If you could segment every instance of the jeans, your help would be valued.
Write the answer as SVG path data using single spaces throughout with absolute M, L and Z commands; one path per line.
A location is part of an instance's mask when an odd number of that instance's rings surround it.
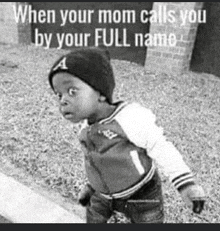
M 95 192 L 91 198 L 90 204 L 87 208 L 86 215 L 87 219 L 87 223 L 106 223 L 115 211 L 123 213 L 126 217 L 130 219 L 132 223 L 163 223 L 164 219 L 163 204 L 161 181 L 159 176 L 157 172 L 156 172 L 153 178 L 145 185 L 128 199 L 115 199 L 109 200 L 100 195 L 99 193 Z

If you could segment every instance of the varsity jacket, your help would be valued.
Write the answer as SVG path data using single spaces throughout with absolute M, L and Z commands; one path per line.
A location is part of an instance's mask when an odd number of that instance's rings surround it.
M 96 123 L 91 125 L 86 124 L 81 130 L 79 139 L 82 145 L 85 155 L 85 166 L 89 182 L 93 188 L 107 198 L 124 198 L 128 197 L 137 191 L 145 184 L 151 180 L 155 172 L 155 162 L 157 163 L 173 185 L 178 189 L 188 184 L 194 184 L 193 176 L 189 168 L 183 160 L 182 156 L 172 143 L 166 140 L 163 134 L 163 129 L 155 124 L 156 118 L 152 111 L 136 103 L 131 103 L 121 102 L 111 116 Z

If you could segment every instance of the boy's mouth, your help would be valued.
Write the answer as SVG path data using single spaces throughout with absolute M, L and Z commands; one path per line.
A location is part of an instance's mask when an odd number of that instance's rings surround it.
M 63 113 L 63 116 L 67 119 L 72 119 L 73 118 L 73 114 L 69 112 L 65 112 L 67 113 Z

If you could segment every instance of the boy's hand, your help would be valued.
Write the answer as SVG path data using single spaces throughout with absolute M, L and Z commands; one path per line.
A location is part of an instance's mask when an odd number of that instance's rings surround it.
M 190 185 L 180 191 L 180 193 L 183 199 L 186 203 L 186 204 L 192 208 L 193 212 L 198 213 L 198 214 L 202 212 L 206 198 L 205 193 L 202 187 L 198 185 Z
M 94 188 L 93 190 L 92 188 L 88 183 L 80 193 L 78 197 L 78 201 L 81 205 L 85 207 L 89 205 L 90 203 L 90 199 L 94 192 Z

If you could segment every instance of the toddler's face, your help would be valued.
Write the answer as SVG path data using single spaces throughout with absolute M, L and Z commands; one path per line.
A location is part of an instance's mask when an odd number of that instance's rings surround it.
M 52 82 L 54 89 L 55 94 L 58 96 L 60 105 L 60 111 L 64 117 L 66 119 L 74 123 L 77 123 L 85 119 L 87 119 L 94 122 L 97 116 L 97 114 L 99 99 L 100 94 L 87 84 L 76 77 L 68 73 L 61 72 L 54 75 Z

